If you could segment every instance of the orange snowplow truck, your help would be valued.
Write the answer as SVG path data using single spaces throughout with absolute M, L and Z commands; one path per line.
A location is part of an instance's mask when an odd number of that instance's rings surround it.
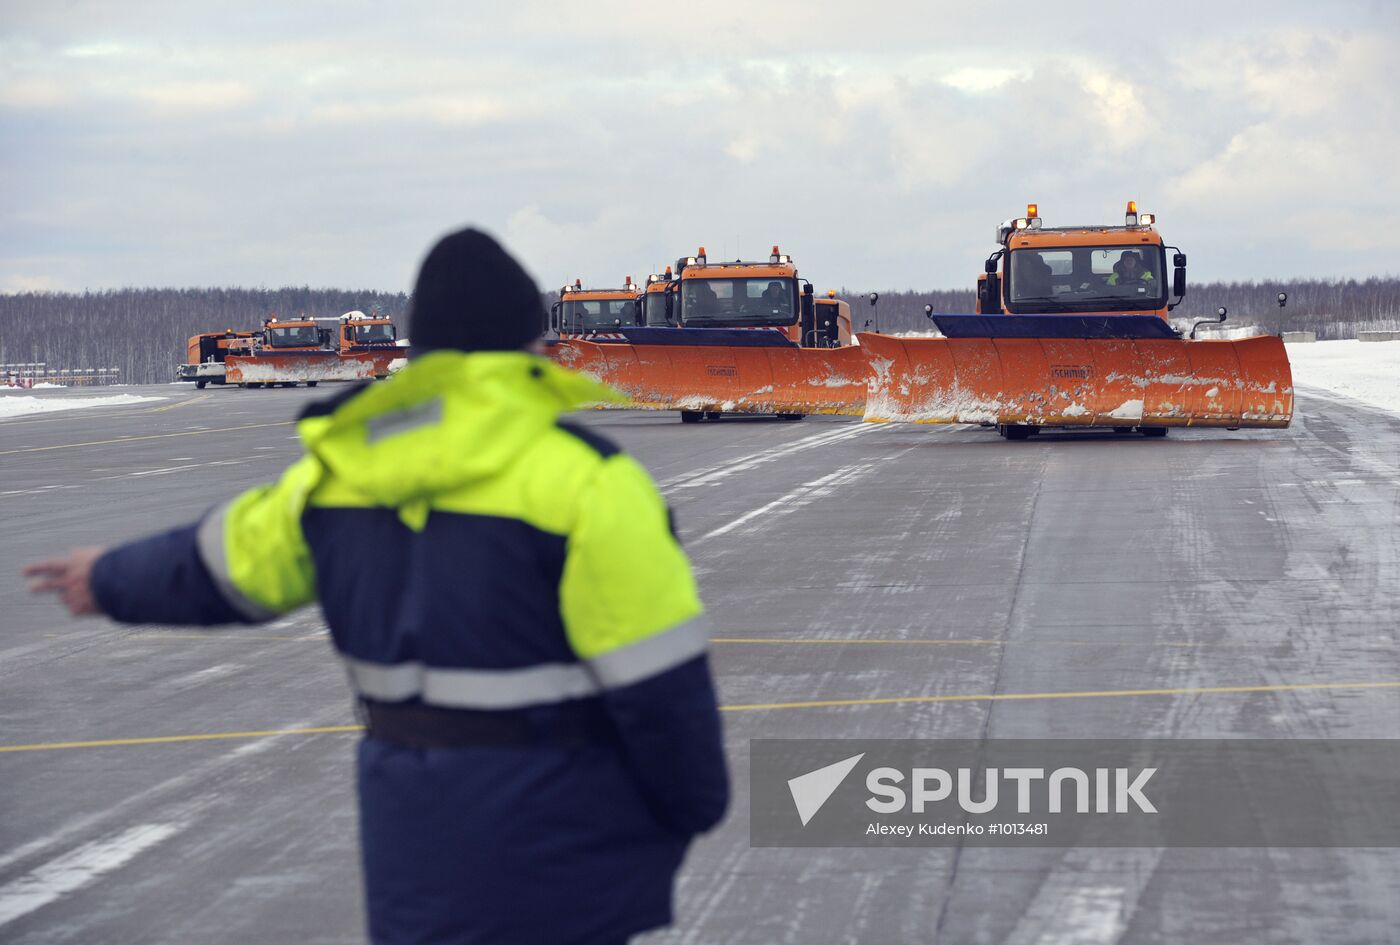
M 1095 427 L 1162 437 L 1173 426 L 1287 427 L 1294 411 L 1291 369 L 1281 339 L 1271 336 L 1226 340 L 1195 340 L 1198 325 L 1225 319 L 1225 309 L 1184 331 L 1173 328 L 1168 315 L 1186 295 L 1186 256 L 1163 242 L 1151 213 L 1142 213 L 1129 201 L 1123 225 L 1045 227 L 1034 203 L 1024 216 L 1005 221 L 997 230 L 998 249 L 988 258 L 979 279 L 977 315 L 929 314 L 943 338 L 900 338 L 862 334 L 860 341 L 871 360 L 872 378 L 865 419 L 993 425 L 1006 438 L 1022 439 L 1048 427 Z
M 665 275 L 651 276 L 643 296 L 644 326 L 622 330 L 617 344 L 570 340 L 555 351 L 561 363 L 592 375 L 627 394 L 632 407 L 680 410 L 683 423 L 716 418 L 725 413 L 762 413 L 795 420 L 809 413 L 861 414 L 865 402 L 866 370 L 860 351 L 851 347 L 850 306 L 836 298 L 814 299 L 811 283 L 801 279 L 791 258 L 774 245 L 767 261 L 709 262 L 703 246 L 695 256 L 682 257 Z
M 190 337 L 187 342 L 187 363 L 179 365 L 176 372 L 177 381 L 193 381 L 198 389 L 204 389 L 208 384 L 223 385 L 226 381 L 226 357 L 250 349 L 258 333 L 250 331 L 237 331 L 230 328 L 223 332 L 202 333 Z
M 620 337 L 620 330 L 641 325 L 641 292 L 628 275 L 621 289 L 583 289 L 580 278 L 560 289 L 560 297 L 551 307 L 551 328 L 561 337 L 587 337 L 601 335 Z

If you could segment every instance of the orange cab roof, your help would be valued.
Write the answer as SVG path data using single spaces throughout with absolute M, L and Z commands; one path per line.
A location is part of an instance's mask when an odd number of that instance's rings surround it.
M 793 278 L 796 274 L 796 267 L 790 264 L 782 264 L 743 262 L 735 263 L 708 263 L 704 265 L 687 266 L 681 273 L 681 279 L 686 280 L 696 279 L 745 277 L 754 278 Z
M 1104 226 L 1100 227 L 1071 227 L 1026 229 L 1018 230 L 1010 236 L 1008 243 L 1012 248 L 1025 247 L 1043 248 L 1061 246 L 1069 247 L 1080 246 L 1118 245 L 1130 243 L 1162 244 L 1162 237 L 1151 227 Z
M 577 289 L 568 292 L 562 297 L 566 301 L 583 301 L 604 300 L 635 299 L 639 292 L 638 290 L 614 289 L 581 290 Z

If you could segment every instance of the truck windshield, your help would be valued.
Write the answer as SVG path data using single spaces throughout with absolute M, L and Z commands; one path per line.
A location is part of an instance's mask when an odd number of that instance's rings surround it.
M 360 343 L 386 343 L 395 341 L 395 327 L 391 324 L 356 325 L 355 332 L 355 340 Z
M 646 326 L 659 326 L 663 327 L 670 324 L 667 315 L 667 293 L 659 292 L 648 292 L 645 296 L 644 306 L 645 322 Z
M 273 347 L 295 347 L 318 346 L 320 342 L 318 329 L 313 326 L 297 326 L 295 327 L 272 327 L 268 329 L 267 336 L 269 345 Z
M 592 331 L 611 331 L 621 327 L 631 327 L 636 325 L 637 302 L 633 299 L 566 301 L 563 306 L 564 332 Z
M 1163 249 L 1158 245 L 1139 244 L 1115 246 L 1056 247 L 1014 250 L 1011 254 L 1005 296 L 1010 310 L 1017 314 L 1065 312 L 1134 311 L 1161 309 L 1166 303 Z
M 741 327 L 771 325 L 792 325 L 795 321 L 795 280 L 791 278 L 765 277 L 761 278 L 701 278 L 685 280 L 682 291 L 682 321 L 688 325 Z

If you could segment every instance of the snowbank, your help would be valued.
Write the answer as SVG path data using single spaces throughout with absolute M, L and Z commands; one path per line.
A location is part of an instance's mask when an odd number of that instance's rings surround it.
M 110 406 L 122 406 L 148 402 L 162 401 L 167 398 L 142 396 L 127 394 L 92 397 L 40 397 L 0 392 L 0 420 L 35 413 Z
M 1355 399 L 1379 408 L 1400 413 L 1400 341 L 1391 342 L 1365 343 L 1354 340 L 1343 340 L 1286 345 L 1295 384 L 1323 388 Z

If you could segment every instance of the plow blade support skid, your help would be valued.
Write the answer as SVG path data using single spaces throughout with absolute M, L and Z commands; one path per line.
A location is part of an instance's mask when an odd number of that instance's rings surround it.
M 1097 427 L 1148 426 L 1287 427 L 1293 414 L 1293 388 L 1290 367 L 1282 341 L 1276 337 L 1194 341 L 1171 337 L 1040 337 L 979 337 L 901 338 L 862 334 L 859 342 L 870 359 L 871 381 L 866 420 Z
M 753 346 L 650 344 L 600 344 L 570 339 L 555 345 L 551 353 L 561 365 L 588 374 L 628 396 L 630 403 L 617 406 L 745 413 L 838 414 L 862 416 L 865 408 L 868 370 L 864 353 L 859 348 L 807 349 L 790 346 Z

